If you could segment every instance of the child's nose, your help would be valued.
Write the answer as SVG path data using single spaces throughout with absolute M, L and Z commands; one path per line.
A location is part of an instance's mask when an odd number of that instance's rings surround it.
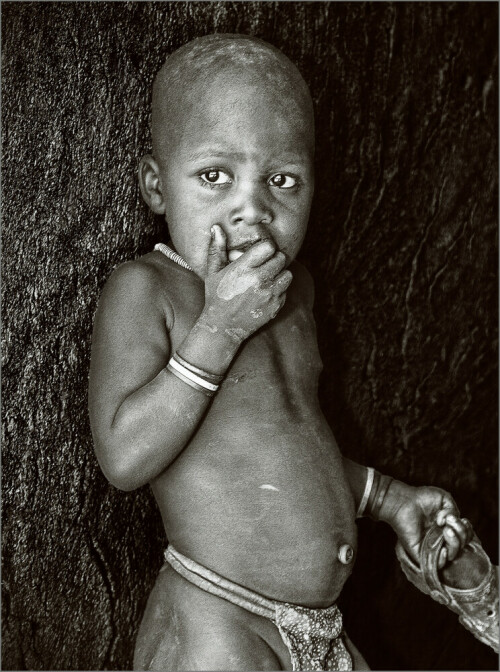
M 236 225 L 250 225 L 271 223 L 273 219 L 273 214 L 270 202 L 267 186 L 256 181 L 241 183 L 236 191 L 230 214 L 230 223 Z

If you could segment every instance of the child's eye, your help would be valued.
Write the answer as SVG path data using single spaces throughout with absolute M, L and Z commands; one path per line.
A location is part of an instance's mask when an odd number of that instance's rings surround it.
M 293 187 L 297 185 L 297 180 L 289 175 L 281 174 L 276 174 L 269 179 L 269 184 L 276 187 L 284 189 L 288 189 Z
M 205 182 L 211 185 L 215 185 L 226 184 L 231 183 L 231 178 L 224 172 L 220 170 L 211 169 L 204 172 L 200 174 L 201 179 Z

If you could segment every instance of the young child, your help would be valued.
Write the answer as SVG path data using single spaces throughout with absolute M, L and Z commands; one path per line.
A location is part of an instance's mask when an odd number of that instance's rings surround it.
M 166 217 L 171 243 L 115 270 L 103 291 L 95 321 L 90 382 L 90 413 L 97 457 L 108 480 L 125 491 L 150 483 L 161 513 L 169 544 L 164 565 L 149 600 L 136 645 L 135 669 L 184 670 L 369 669 L 343 630 L 341 615 L 335 603 L 352 569 L 356 551 L 356 514 L 365 514 L 393 525 L 406 556 L 417 564 L 425 535 L 437 519 L 444 541 L 435 565 L 448 568 L 473 536 L 449 494 L 436 488 L 413 488 L 343 458 L 319 407 L 316 388 L 321 367 L 312 312 L 313 288 L 309 274 L 295 259 L 305 235 L 313 191 L 314 124 L 309 90 L 295 66 L 279 51 L 260 40 L 240 35 L 212 35 L 192 41 L 170 56 L 156 78 L 153 91 L 152 128 L 153 153 L 140 160 L 139 178 L 143 197 L 154 212 Z

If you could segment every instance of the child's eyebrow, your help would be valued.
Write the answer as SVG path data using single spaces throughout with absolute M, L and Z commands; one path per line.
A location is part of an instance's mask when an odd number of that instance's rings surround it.
M 219 147 L 209 147 L 211 146 L 189 153 L 186 157 L 188 161 L 196 161 L 207 158 L 228 158 L 243 162 L 249 158 L 247 153 L 234 150 L 223 149 Z M 286 164 L 293 164 L 300 167 L 306 157 L 298 153 L 293 152 L 281 155 L 277 155 L 271 159 L 275 162 Z
M 215 147 L 206 147 L 194 152 L 187 155 L 187 159 L 191 161 L 195 161 L 201 159 L 209 157 L 213 157 L 232 158 L 239 160 L 244 160 L 245 156 L 244 153 L 236 151 L 230 151 Z

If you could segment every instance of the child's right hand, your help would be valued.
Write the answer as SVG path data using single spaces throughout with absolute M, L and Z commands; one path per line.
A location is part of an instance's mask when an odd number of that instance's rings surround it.
M 233 340 L 244 340 L 276 316 L 284 304 L 287 290 L 293 278 L 292 273 L 284 268 L 287 259 L 282 252 L 278 251 L 270 240 L 258 242 L 251 247 L 235 261 L 228 264 L 226 241 L 225 233 L 220 226 L 214 224 L 208 251 L 207 270 L 205 281 L 205 306 L 199 319 L 203 323 L 212 331 L 220 329 Z

